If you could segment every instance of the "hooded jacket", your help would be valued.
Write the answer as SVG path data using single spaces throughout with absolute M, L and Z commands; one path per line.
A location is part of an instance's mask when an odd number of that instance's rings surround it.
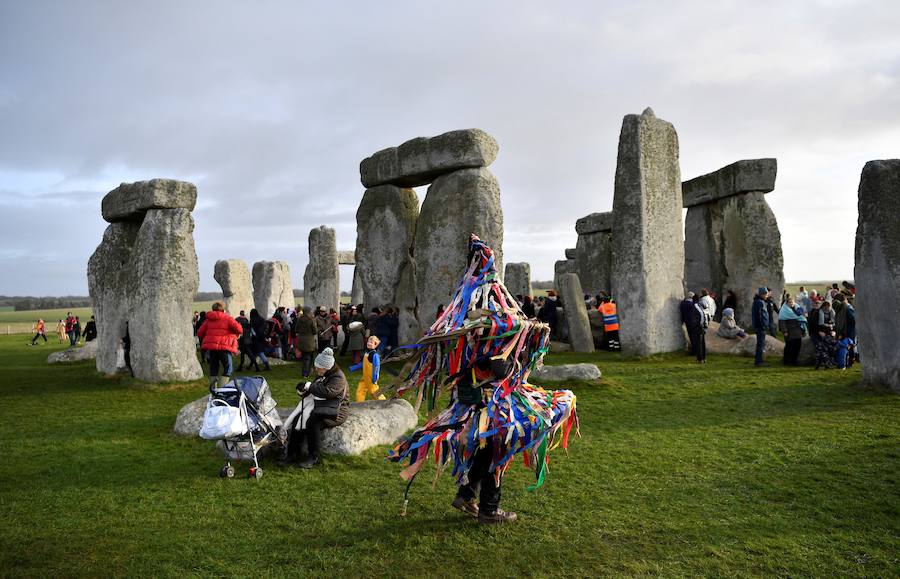
M 204 323 L 198 328 L 197 335 L 201 341 L 201 350 L 238 352 L 237 339 L 243 331 L 241 325 L 227 313 L 219 311 L 209 311 L 206 316 Z

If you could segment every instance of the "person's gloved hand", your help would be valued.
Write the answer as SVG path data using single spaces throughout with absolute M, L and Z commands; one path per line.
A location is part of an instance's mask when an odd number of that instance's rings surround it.
M 310 388 L 311 382 L 308 381 L 304 383 L 297 383 L 296 388 L 298 395 L 302 396 L 306 394 Z

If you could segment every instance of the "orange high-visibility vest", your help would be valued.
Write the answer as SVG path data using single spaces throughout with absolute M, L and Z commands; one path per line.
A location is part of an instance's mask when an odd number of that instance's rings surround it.
M 604 329 L 607 332 L 619 330 L 619 323 L 617 315 L 617 309 L 615 304 L 611 302 L 606 302 L 600 305 L 599 310 L 603 317 Z

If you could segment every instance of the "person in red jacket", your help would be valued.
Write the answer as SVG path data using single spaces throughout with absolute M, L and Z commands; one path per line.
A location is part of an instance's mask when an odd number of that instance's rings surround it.
M 207 351 L 209 356 L 210 380 L 210 387 L 216 386 L 219 372 L 221 366 L 223 378 L 218 384 L 223 385 L 228 382 L 232 371 L 232 354 L 238 354 L 237 338 L 242 334 L 242 326 L 225 311 L 224 302 L 218 301 L 212 304 L 212 310 L 206 314 L 203 324 L 198 328 L 197 335 L 201 341 L 201 350 Z

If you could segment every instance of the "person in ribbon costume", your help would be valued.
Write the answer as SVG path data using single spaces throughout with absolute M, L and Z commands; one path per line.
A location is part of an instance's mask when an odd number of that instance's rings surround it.
M 575 395 L 569 390 L 549 391 L 527 383 L 528 375 L 540 365 L 549 348 L 550 325 L 527 317 L 498 277 L 492 249 L 473 234 L 469 246 L 469 264 L 450 304 L 417 344 L 419 357 L 397 395 L 412 390 L 417 393 L 416 408 L 426 399 L 432 411 L 443 388 L 450 389 L 450 405 L 393 448 L 388 458 L 396 463 L 408 460 L 409 466 L 400 473 L 408 482 L 403 509 L 408 503 L 409 485 L 432 453 L 438 474 L 449 464 L 459 487 L 452 506 L 486 524 L 515 521 L 517 515 L 499 508 L 502 477 L 517 454 L 522 454 L 526 466 L 535 469 L 536 481 L 529 491 L 543 485 L 549 465 L 549 451 L 559 446 L 566 448 L 573 427 L 578 432 Z

